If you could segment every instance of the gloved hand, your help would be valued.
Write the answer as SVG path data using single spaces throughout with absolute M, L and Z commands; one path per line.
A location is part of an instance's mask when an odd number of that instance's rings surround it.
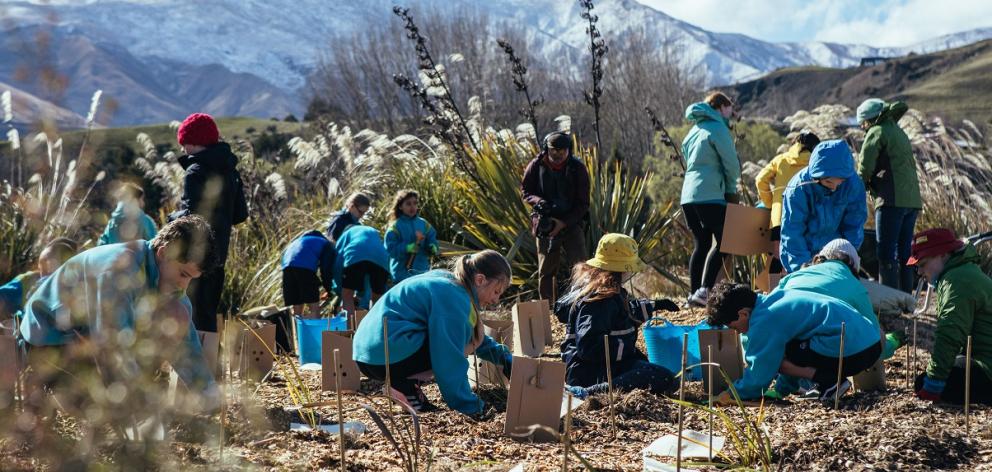
M 433 244 L 429 246 L 429 252 L 432 256 L 436 256 L 440 253 L 439 247 L 437 244 Z
M 653 301 L 653 311 L 664 311 L 675 312 L 679 311 L 679 307 L 676 303 L 669 299 L 657 299 Z
M 740 202 L 740 197 L 735 193 L 726 193 L 724 195 L 726 202 L 730 203 L 739 204 Z
M 946 385 L 946 381 L 933 379 L 927 375 L 924 379 L 922 388 L 916 392 L 916 396 L 921 399 L 933 402 L 938 402 Z
M 406 252 L 410 254 L 413 254 L 418 252 L 417 243 L 413 242 L 406 245 Z
M 565 390 L 569 393 L 575 398 L 580 400 L 584 400 L 589 397 L 589 393 L 587 389 L 583 387 L 575 386 L 566 386 Z

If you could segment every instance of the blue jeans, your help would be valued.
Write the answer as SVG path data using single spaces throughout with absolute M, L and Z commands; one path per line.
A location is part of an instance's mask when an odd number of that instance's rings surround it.
M 879 264 L 879 277 L 882 284 L 908 293 L 912 293 L 915 277 L 915 269 L 905 265 L 911 254 L 911 246 L 916 220 L 919 213 L 919 209 L 884 206 L 876 209 L 875 214 L 875 220 L 877 244 L 877 256 Z

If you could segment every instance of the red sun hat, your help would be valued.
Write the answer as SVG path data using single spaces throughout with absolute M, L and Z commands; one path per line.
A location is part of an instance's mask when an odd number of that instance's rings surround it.
M 959 239 L 952 230 L 945 228 L 934 228 L 917 233 L 913 239 L 911 250 L 911 256 L 907 263 L 908 266 L 916 265 L 921 259 L 941 255 L 958 250 L 964 246 L 964 242 Z
M 188 116 L 179 127 L 177 133 L 177 139 L 180 145 L 191 145 L 208 146 L 218 142 L 220 137 L 218 128 L 214 120 L 210 115 L 202 113 L 195 113 Z

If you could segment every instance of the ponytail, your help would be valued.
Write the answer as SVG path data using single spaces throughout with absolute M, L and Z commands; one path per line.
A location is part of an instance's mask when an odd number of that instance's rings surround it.
M 503 279 L 510 280 L 512 271 L 510 264 L 501 254 L 493 250 L 486 250 L 473 254 L 466 254 L 452 260 L 451 270 L 458 282 L 470 293 L 473 305 L 477 303 L 474 290 L 474 278 L 478 273 L 489 279 Z

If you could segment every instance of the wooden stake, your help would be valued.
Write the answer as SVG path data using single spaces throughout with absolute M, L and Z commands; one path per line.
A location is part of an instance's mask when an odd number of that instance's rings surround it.
M 713 368 L 712 363 L 712 344 L 707 345 L 707 363 L 711 365 L 707 365 L 708 385 L 708 406 L 710 410 L 709 419 L 709 459 L 712 460 L 713 456 L 713 423 L 714 417 L 712 399 L 713 401 L 713 381 L 712 372 Z
M 684 420 L 683 407 L 685 388 L 685 379 L 687 374 L 686 370 L 687 356 L 688 333 L 683 333 L 683 340 L 681 364 L 681 370 L 679 396 L 678 421 L 678 429 L 676 467 L 677 472 L 681 471 L 683 431 Z
M 906 376 L 906 386 L 907 390 L 912 390 L 911 378 L 914 372 L 911 369 L 911 346 L 905 346 L 906 348 L 905 354 Z
M 841 325 L 840 344 L 838 364 L 837 382 L 835 388 L 835 395 L 834 408 L 839 409 L 840 390 L 839 390 L 843 377 L 844 345 L 846 324 L 842 321 Z
M 609 411 L 611 426 L 611 436 L 614 440 L 617 436 L 617 430 L 615 413 L 614 408 L 614 400 L 610 357 L 609 336 L 607 335 L 603 335 L 608 388 L 608 393 Z
M 912 324 L 912 344 L 911 371 L 911 376 L 916 372 L 918 363 L 917 360 L 918 349 L 917 348 L 917 317 L 914 316 Z
M 340 349 L 333 349 L 333 355 L 337 409 L 339 436 L 340 460 L 340 471 L 346 472 L 345 429 L 342 406 L 339 355 Z
M 566 404 L 567 408 L 565 422 L 565 432 L 563 440 L 563 451 L 562 472 L 568 472 L 568 454 L 570 446 L 570 440 L 572 408 L 572 394 L 566 394 L 567 398 Z
M 966 430 L 966 438 L 970 437 L 970 396 L 971 374 L 971 363 L 972 341 L 972 335 L 967 336 L 966 351 L 965 380 L 964 402 L 964 406 Z
M 389 351 L 388 344 L 388 319 L 383 315 L 383 328 L 384 350 L 385 372 L 385 389 L 387 400 L 387 414 L 391 419 L 393 402 L 390 375 Z

